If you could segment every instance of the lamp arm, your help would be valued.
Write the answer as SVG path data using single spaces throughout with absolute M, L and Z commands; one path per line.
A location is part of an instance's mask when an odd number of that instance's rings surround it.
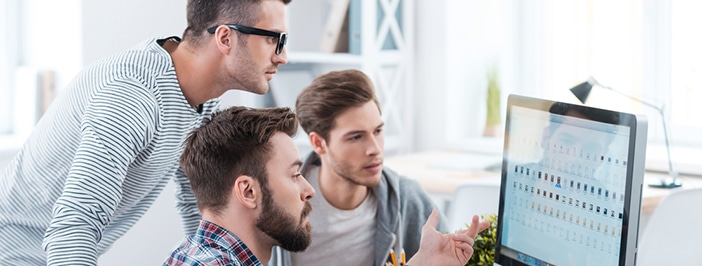
M 670 149 L 667 126 L 662 108 L 658 109 L 658 110 L 661 116 L 664 133 L 665 139 L 666 148 L 668 159 L 669 169 L 669 173 L 674 180 L 677 179 L 678 175 L 677 171 L 675 170 L 673 165 L 672 163 L 672 159 Z
M 663 108 L 661 107 L 633 96 L 622 92 L 617 90 L 612 89 L 612 88 L 600 85 L 602 87 L 609 90 L 629 98 L 641 103 L 645 105 L 655 109 L 663 116 Z
M 600 85 L 602 87 L 609 90 L 632 99 L 656 110 L 660 114 L 664 132 L 665 143 L 668 160 L 669 172 L 674 181 L 678 176 L 677 172 L 674 168 L 672 161 L 668 134 L 668 130 L 664 113 L 663 107 L 655 105 L 651 103 L 638 98 L 628 94 L 612 89 L 612 88 Z

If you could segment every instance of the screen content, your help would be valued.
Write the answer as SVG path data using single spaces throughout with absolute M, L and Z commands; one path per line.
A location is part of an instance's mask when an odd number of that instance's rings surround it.
M 507 134 L 509 148 L 505 150 L 506 166 L 505 192 L 501 243 L 504 254 L 528 265 L 615 265 L 619 264 L 626 188 L 630 127 L 603 123 L 571 116 L 558 115 L 543 111 L 513 106 Z

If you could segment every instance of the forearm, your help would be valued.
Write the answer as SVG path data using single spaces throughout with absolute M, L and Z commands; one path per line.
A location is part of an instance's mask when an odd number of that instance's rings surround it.
M 47 236 L 44 240 L 44 249 L 47 255 L 47 265 L 97 265 L 97 241 L 95 233 L 90 230 L 85 228 L 86 226 L 80 226 L 76 225 L 57 226 L 51 227 L 47 232 Z
M 434 265 L 432 260 L 431 260 L 430 256 L 425 256 L 421 250 L 418 252 L 405 264 L 403 265 L 408 266 L 418 265 L 425 266 L 430 266 Z

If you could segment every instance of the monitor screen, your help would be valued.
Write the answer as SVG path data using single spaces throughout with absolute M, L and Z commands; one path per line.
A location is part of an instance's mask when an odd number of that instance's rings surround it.
M 634 265 L 635 261 L 646 145 L 647 125 L 645 118 L 630 114 L 566 103 L 514 95 L 510 95 L 508 99 L 497 234 L 496 263 L 500 265 Z

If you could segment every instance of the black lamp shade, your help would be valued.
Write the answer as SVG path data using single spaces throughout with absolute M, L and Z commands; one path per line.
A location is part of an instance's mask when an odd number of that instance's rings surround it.
M 570 89 L 570 90 L 578 99 L 581 103 L 585 103 L 590 93 L 593 86 L 588 82 L 586 81 Z

